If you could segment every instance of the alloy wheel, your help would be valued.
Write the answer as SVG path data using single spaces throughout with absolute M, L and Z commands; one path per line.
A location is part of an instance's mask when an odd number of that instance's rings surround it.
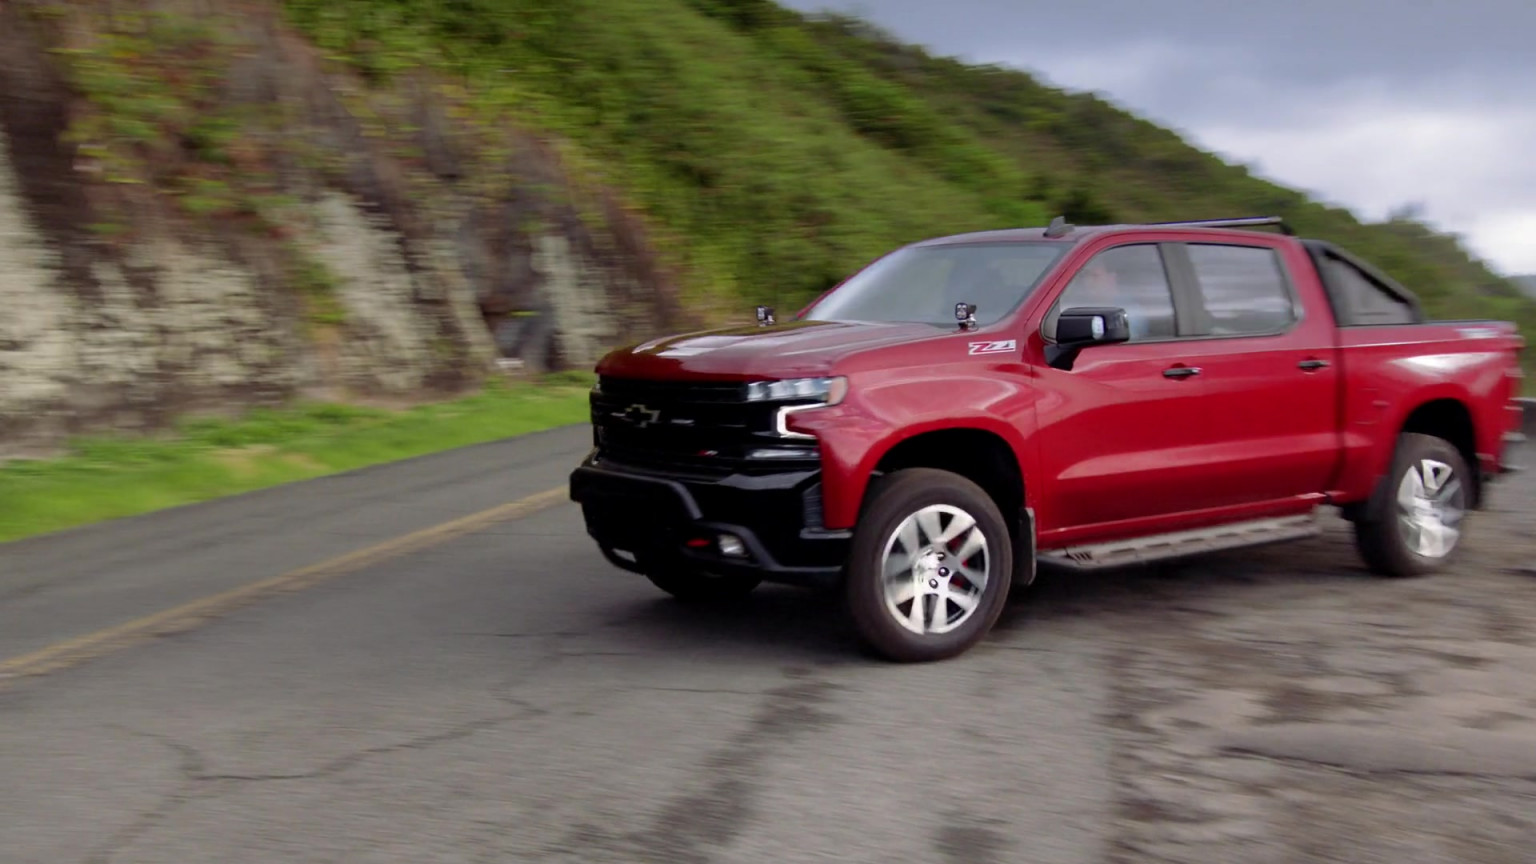
M 979 608 L 990 576 L 991 559 L 985 534 L 972 515 L 957 507 L 943 504 L 926 506 L 906 517 L 889 537 L 884 548 L 881 568 L 886 609 L 904 629 L 919 635 L 948 633 L 964 624 Z
M 1417 555 L 1432 559 L 1444 558 L 1453 551 L 1460 537 L 1460 525 L 1465 515 L 1465 488 L 1451 466 L 1439 460 L 1423 457 L 1410 466 L 1400 481 L 1397 491 L 1397 515 L 1404 534 L 1404 541 Z

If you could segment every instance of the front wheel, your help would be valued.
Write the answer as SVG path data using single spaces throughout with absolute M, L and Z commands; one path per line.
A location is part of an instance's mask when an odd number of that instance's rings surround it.
M 1385 488 L 1355 525 L 1357 547 L 1369 568 L 1377 574 L 1394 577 L 1418 576 L 1440 570 L 1452 560 L 1461 547 L 1464 520 L 1470 508 L 1472 478 L 1462 454 L 1443 438 L 1411 433 L 1401 436 Z
M 1006 602 L 1012 570 L 1012 540 L 998 507 L 978 485 L 963 477 L 946 471 L 918 468 L 899 471 L 877 481 L 868 508 L 855 531 L 847 567 L 846 595 L 853 623 L 863 641 L 886 659 L 903 662 L 926 662 L 954 657 L 973 647 L 990 631 Z

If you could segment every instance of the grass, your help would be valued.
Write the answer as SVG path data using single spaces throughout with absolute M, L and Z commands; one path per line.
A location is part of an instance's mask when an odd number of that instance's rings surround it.
M 498 384 L 472 396 L 395 411 L 329 404 L 310 404 L 287 409 L 254 411 L 238 419 L 191 418 L 182 422 L 172 434 L 154 437 L 102 437 L 76 440 L 61 458 L 0 464 L 0 543 L 91 523 L 130 516 L 585 421 L 588 386 L 581 376 L 560 376 L 541 384 Z

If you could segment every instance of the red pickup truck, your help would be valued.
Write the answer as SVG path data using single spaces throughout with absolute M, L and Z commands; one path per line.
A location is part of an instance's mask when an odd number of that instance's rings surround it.
M 1483 506 L 1485 484 L 1507 470 L 1507 448 L 1518 438 L 1521 336 L 1509 322 L 1426 322 L 1414 295 L 1369 264 L 1330 243 L 1296 237 L 1279 219 L 1263 218 L 1079 228 L 1057 218 L 1049 227 L 961 234 L 909 244 L 873 262 L 782 323 L 761 306 L 757 325 L 663 338 L 612 352 L 599 362 L 590 404 L 595 448 L 571 476 L 570 497 L 581 505 L 588 532 L 609 561 L 686 600 L 730 599 L 767 582 L 838 587 L 861 639 L 887 659 L 918 662 L 955 656 L 976 644 L 995 623 L 1011 587 L 1030 584 L 1040 563 L 1086 570 L 1312 536 L 1318 507 L 1336 507 L 1353 523 L 1361 558 L 1377 574 L 1405 577 L 1444 568 L 1458 552 L 1465 515 Z

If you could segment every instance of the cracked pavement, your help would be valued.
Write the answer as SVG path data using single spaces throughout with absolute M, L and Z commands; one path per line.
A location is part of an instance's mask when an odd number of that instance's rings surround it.
M 1536 474 L 1498 486 L 1455 573 L 1394 583 L 1364 575 L 1341 522 L 1315 540 L 1097 576 L 1044 575 L 1028 596 L 1015 601 L 985 645 L 956 661 L 926 666 L 888 666 L 862 656 L 829 597 L 767 586 L 739 607 L 690 611 L 600 559 L 571 504 L 454 540 L 63 672 L 0 690 L 0 861 L 9 864 L 196 862 L 1032 862 L 1533 862 L 1536 837 L 1536 578 L 1520 570 L 1536 563 Z M 0 550 L 0 646 L 9 654 L 256 578 L 557 484 L 586 447 L 585 429 L 508 442 Z

